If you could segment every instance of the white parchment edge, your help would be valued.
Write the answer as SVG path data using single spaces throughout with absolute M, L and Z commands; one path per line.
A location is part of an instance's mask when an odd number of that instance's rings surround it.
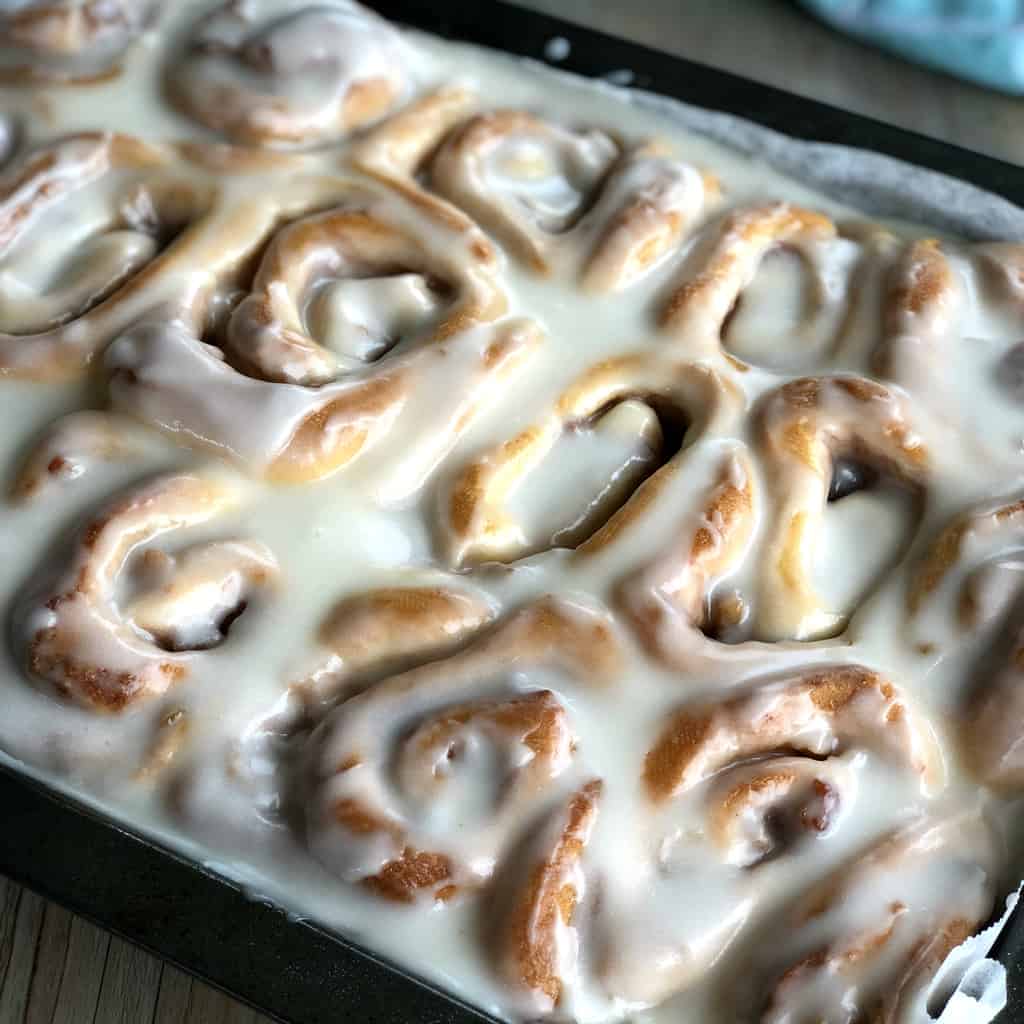
M 1004 914 L 989 927 L 973 936 L 950 952 L 937 973 L 928 989 L 920 1011 L 920 1020 L 925 1021 L 937 1020 L 939 1024 L 988 1024 L 1007 1003 L 1006 969 L 1004 965 L 987 956 L 1010 920 L 1024 886 L 1023 881 L 1015 891 L 1007 895 Z M 938 1018 L 932 1018 L 926 1008 L 935 997 L 945 1004 Z
M 1004 198 L 956 178 L 885 155 L 839 145 L 802 141 L 731 115 L 710 111 L 644 91 L 615 89 L 640 106 L 654 110 L 696 132 L 745 155 L 764 161 L 776 170 L 819 191 L 873 215 L 923 223 L 973 241 L 1024 240 L 1024 210 Z M 616 88 L 603 83 L 602 88 Z

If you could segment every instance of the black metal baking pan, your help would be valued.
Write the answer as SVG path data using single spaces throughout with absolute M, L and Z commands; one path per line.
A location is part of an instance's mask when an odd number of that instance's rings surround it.
M 341 939 L 263 903 L 253 901 L 231 883 L 12 770 L 0 766 L 0 872 L 222 988 L 265 1013 L 288 1024 L 351 1021 L 361 1024 L 480 1024 L 490 1018 Z M 594 78 L 620 68 L 634 69 L 634 85 L 697 105 L 736 114 L 798 138 L 873 150 L 962 179 L 1024 206 L 1024 169 L 719 71 L 501 2 L 463 4 L 455 0 L 369 0 L 386 17 L 441 35 L 544 61 L 546 42 L 557 35 L 571 41 L 570 53 L 557 67 Z M 1006 930 L 995 950 L 1010 970 L 1010 1001 L 1000 1024 L 1024 1024 L 1024 912 Z

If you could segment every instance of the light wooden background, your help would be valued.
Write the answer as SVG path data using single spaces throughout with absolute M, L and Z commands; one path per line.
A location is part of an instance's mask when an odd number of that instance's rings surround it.
M 596 0 L 527 0 L 525 5 L 727 69 L 799 93 L 1019 163 L 1024 163 L 1024 101 L 1000 96 L 906 64 L 842 38 L 812 21 L 784 0 L 634 0 L 602 3 Z M 268 1019 L 0 877 L 0 1024 L 256 1024 Z

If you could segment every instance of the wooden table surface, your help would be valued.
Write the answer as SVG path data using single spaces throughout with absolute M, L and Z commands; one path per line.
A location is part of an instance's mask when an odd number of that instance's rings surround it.
M 529 6 L 843 107 L 1019 163 L 1024 163 L 1024 101 L 998 95 L 910 65 L 845 39 L 809 19 L 784 0 L 635 0 L 629 4 L 594 0 L 529 0 Z M 0 1024 L 256 1024 L 268 1019 L 13 883 L 0 878 Z

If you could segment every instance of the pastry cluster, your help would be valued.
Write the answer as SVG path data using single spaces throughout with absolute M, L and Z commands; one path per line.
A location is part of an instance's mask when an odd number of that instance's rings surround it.
M 655 1006 L 670 1020 L 904 1021 L 942 1007 L 932 979 L 948 952 L 990 918 L 1013 881 L 1012 806 L 1024 783 L 1024 659 L 1019 631 L 1024 527 L 1024 245 L 968 243 L 866 218 L 664 125 L 631 115 L 627 100 L 397 30 L 349 0 L 251 0 L 175 5 L 106 0 L 27 0 L 0 14 L 6 153 L 0 169 L 0 393 L 54 415 L 13 433 L 1 528 L 32 556 L 11 586 L 8 634 L 17 671 L 0 692 L 39 743 L 28 759 L 137 802 L 142 791 L 181 834 L 272 864 L 284 848 L 359 909 L 367 936 L 411 922 L 458 952 L 438 968 L 428 947 L 404 954 L 413 971 L 484 977 L 468 994 L 516 1019 L 616 1021 Z M 0 725 L 0 749 L 21 743 Z

